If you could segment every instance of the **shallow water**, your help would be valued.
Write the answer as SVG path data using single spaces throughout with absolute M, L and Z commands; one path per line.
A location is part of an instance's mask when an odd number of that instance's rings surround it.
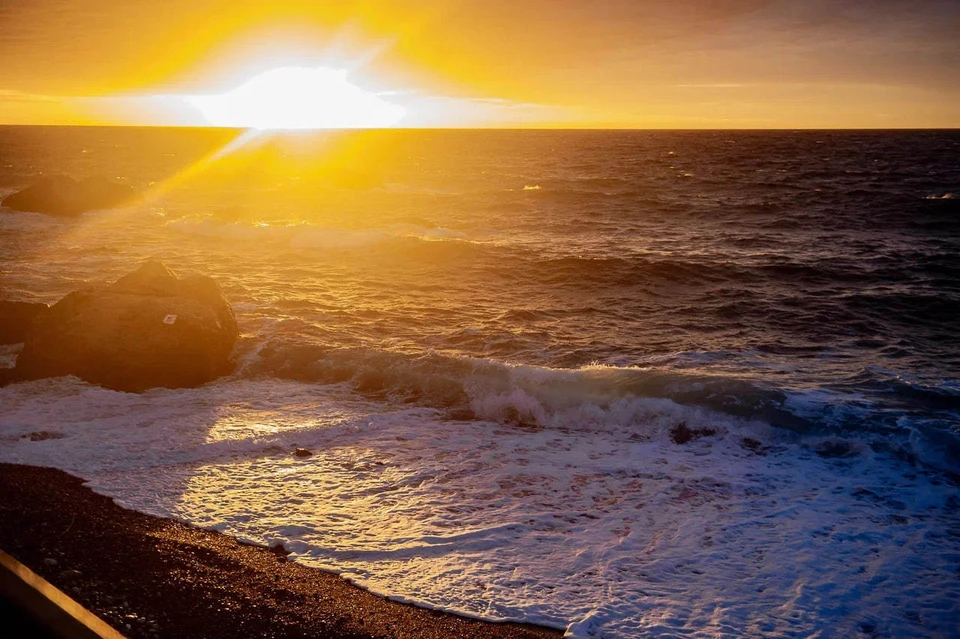
M 200 389 L 128 395 L 97 389 L 70 378 L 0 388 L 0 460 L 52 465 L 77 473 L 128 506 L 294 549 L 296 559 L 342 573 L 379 593 L 472 615 L 569 627 L 572 636 L 799 634 L 944 636 L 960 624 L 960 506 L 955 485 L 960 435 L 960 309 L 958 132 L 856 133 L 398 132 L 266 139 L 232 132 L 0 128 L 0 190 L 9 191 L 49 172 L 120 177 L 147 192 L 135 206 L 68 221 L 4 210 L 0 217 L 0 283 L 5 297 L 52 302 L 80 286 L 114 279 L 150 257 L 181 271 L 216 276 L 237 313 L 242 332 L 235 375 Z M 700 436 L 680 445 L 671 434 L 681 424 Z M 22 436 L 42 429 L 58 437 L 36 442 Z M 315 451 L 307 460 L 289 455 L 295 445 Z M 11 364 L 16 347 L 0 353 Z

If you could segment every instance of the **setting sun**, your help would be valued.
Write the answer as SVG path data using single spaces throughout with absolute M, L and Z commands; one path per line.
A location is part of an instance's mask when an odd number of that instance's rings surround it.
M 183 100 L 200 111 L 209 124 L 214 126 L 267 129 L 379 128 L 394 126 L 406 113 L 406 108 L 389 102 L 349 81 L 346 71 L 322 67 L 282 67 L 259 74 L 236 88 L 221 94 L 183 96 Z

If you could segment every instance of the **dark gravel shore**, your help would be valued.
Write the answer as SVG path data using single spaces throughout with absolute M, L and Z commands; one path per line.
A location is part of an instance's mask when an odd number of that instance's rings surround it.
M 284 557 L 268 549 L 244 545 L 227 536 L 121 508 L 110 499 L 93 493 L 82 485 L 82 480 L 54 469 L 0 463 L 0 547 L 130 637 L 212 637 L 237 638 L 271 637 L 430 638 L 471 637 L 519 638 L 558 637 L 560 632 L 531 626 L 486 623 L 388 601 L 360 589 L 334 575 L 286 561 Z

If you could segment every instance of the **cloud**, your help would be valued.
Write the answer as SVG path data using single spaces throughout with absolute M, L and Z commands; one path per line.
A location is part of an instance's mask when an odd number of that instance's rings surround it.
M 43 102 L 47 103 L 54 102 L 58 102 L 58 98 L 50 96 L 14 90 L 6 90 L 0 89 L 0 102 L 11 103 L 20 103 Z
M 0 87 L 21 91 L 0 96 L 6 104 L 42 103 L 31 94 L 118 92 L 163 86 L 163 93 L 207 91 L 202 55 L 216 55 L 217 39 L 197 25 L 234 25 L 222 28 L 223 44 L 255 25 L 280 23 L 287 19 L 309 31 L 331 15 L 340 15 L 332 30 L 348 22 L 359 44 L 384 43 L 370 67 L 411 80 L 401 85 L 423 88 L 425 93 L 404 91 L 378 94 L 406 101 L 452 126 L 469 121 L 501 126 L 525 126 L 537 120 L 564 123 L 580 118 L 645 118 L 654 107 L 675 111 L 695 98 L 731 103 L 749 91 L 753 114 L 760 114 L 774 87 L 804 86 L 811 95 L 834 96 L 838 85 L 860 86 L 844 96 L 875 95 L 870 87 L 881 86 L 890 111 L 908 117 L 919 94 L 939 102 L 943 113 L 960 99 L 960 4 L 955 0 L 696 0 L 669 3 L 658 0 L 369 0 L 365 2 L 309 3 L 299 0 L 241 3 L 248 16 L 227 0 L 130 0 L 120 4 L 104 0 L 6 0 L 0 3 L 0 51 L 16 64 L 0 65 Z M 110 102 L 118 111 L 131 112 L 137 97 Z M 864 101 L 861 109 L 870 114 L 878 106 Z M 412 126 L 427 116 L 411 115 L 407 123 Z M 309 34 L 322 45 L 322 28 Z M 476 95 L 509 98 L 502 102 Z
M 716 89 L 729 89 L 744 88 L 747 84 L 737 83 L 701 83 L 699 84 L 678 84 L 673 86 L 679 88 Z
M 557 124 L 572 121 L 572 109 L 526 102 L 515 102 L 499 98 L 455 97 L 434 95 L 412 94 L 399 101 L 407 110 L 407 114 L 398 124 L 399 126 L 418 127 L 520 127 L 541 126 L 545 124 Z

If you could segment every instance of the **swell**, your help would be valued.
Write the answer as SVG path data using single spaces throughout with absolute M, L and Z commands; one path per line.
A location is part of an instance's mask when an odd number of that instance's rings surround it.
M 627 249 L 584 250 L 562 244 L 572 236 L 588 236 L 598 224 L 591 220 L 550 221 L 559 237 L 553 243 L 540 222 L 533 230 L 523 228 L 514 236 L 485 237 L 455 228 L 430 225 L 429 221 L 403 222 L 363 228 L 341 228 L 303 222 L 287 224 L 224 223 L 209 217 L 202 219 L 179 219 L 165 223 L 171 230 L 246 250 L 250 244 L 302 251 L 307 255 L 312 251 L 364 252 L 363 257 L 428 261 L 441 257 L 476 263 L 491 271 L 522 272 L 525 277 L 545 280 L 549 284 L 570 282 L 599 283 L 609 286 L 628 286 L 656 283 L 713 284 L 733 282 L 739 285 L 804 285 L 821 287 L 858 284 L 901 283 L 906 279 L 938 278 L 936 283 L 951 287 L 960 273 L 953 261 L 953 246 L 921 250 L 894 246 L 879 249 L 850 246 L 850 256 L 835 255 L 815 260 L 785 257 L 782 253 L 783 238 L 777 234 L 755 233 L 745 238 L 740 234 L 731 235 L 724 250 L 696 257 L 673 254 L 633 254 Z M 644 231 L 627 220 L 610 228 L 608 232 L 629 235 Z M 743 248 L 749 248 L 755 256 L 744 256 Z M 871 251 L 869 255 L 859 255 L 857 251 Z
M 490 359 L 449 355 L 432 352 L 417 355 L 365 347 L 333 348 L 274 340 L 249 353 L 239 375 L 254 378 L 278 378 L 318 384 L 343 384 L 368 397 L 399 405 L 414 404 L 443 410 L 449 418 L 492 421 L 528 427 L 585 430 L 612 425 L 634 427 L 640 435 L 656 402 L 666 400 L 784 429 L 803 436 L 837 434 L 876 436 L 889 447 L 891 435 L 912 439 L 912 458 L 928 457 L 935 466 L 953 466 L 960 458 L 960 430 L 948 427 L 960 420 L 960 388 L 932 388 L 878 371 L 864 371 L 860 377 L 831 389 L 783 389 L 742 377 L 656 367 L 621 367 L 594 365 L 568 369 L 509 364 Z M 931 453 L 916 451 L 927 446 L 937 449 Z
M 312 383 L 347 383 L 363 394 L 399 403 L 416 403 L 447 410 L 463 418 L 508 421 L 537 426 L 577 425 L 575 420 L 569 423 L 565 415 L 572 410 L 578 411 L 588 406 L 607 413 L 619 402 L 636 398 L 659 398 L 702 407 L 749 419 L 757 419 L 796 430 L 806 430 L 815 427 L 812 421 L 794 415 L 783 407 L 788 395 L 741 379 L 679 373 L 660 370 L 593 365 L 574 369 L 564 369 L 508 364 L 489 359 L 447 355 L 433 352 L 415 355 L 364 347 L 341 348 L 273 343 L 262 347 L 243 369 L 243 376 L 267 376 Z M 611 413 L 603 416 L 601 421 L 619 418 Z
M 183 218 L 167 222 L 167 228 L 190 235 L 217 240 L 232 241 L 242 240 L 280 244 L 298 248 L 353 248 L 378 245 L 392 240 L 413 239 L 428 241 L 457 240 L 464 239 L 466 235 L 456 230 L 440 227 L 434 227 L 408 222 L 401 222 L 380 227 L 360 228 L 342 228 L 311 224 L 303 221 L 282 223 L 223 221 L 210 216 L 199 219 Z

